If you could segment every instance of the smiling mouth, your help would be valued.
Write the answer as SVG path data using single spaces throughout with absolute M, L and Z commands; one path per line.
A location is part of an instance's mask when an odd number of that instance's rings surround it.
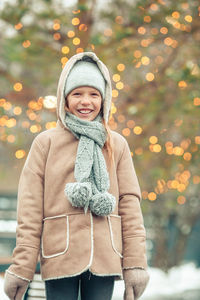
M 77 111 L 82 114 L 88 114 L 94 111 L 90 109 L 81 109 Z

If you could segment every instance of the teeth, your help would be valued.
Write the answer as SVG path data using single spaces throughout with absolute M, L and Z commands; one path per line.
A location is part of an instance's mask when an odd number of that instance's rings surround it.
M 90 113 L 92 111 L 90 110 L 79 110 L 80 113 L 85 114 Z

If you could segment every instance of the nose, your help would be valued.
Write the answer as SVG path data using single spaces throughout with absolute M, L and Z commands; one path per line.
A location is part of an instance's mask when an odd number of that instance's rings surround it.
M 89 105 L 90 104 L 90 100 L 88 96 L 86 95 L 84 95 L 81 100 L 81 104 L 85 105 Z

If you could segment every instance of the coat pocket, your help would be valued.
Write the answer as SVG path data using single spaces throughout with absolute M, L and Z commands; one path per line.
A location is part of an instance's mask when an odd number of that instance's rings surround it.
M 123 257 L 122 254 L 122 235 L 121 220 L 121 216 L 115 215 L 109 215 L 108 218 L 108 220 L 110 232 L 111 241 L 113 249 L 121 258 Z
M 50 258 L 58 256 L 63 254 L 68 250 L 69 244 L 69 217 L 65 215 L 61 215 L 63 216 L 58 216 L 46 218 L 44 220 L 42 237 L 41 244 L 41 249 L 42 257 L 45 258 Z

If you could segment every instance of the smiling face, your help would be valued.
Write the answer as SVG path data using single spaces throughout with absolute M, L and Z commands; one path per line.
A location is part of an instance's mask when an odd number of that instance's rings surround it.
M 92 87 L 84 86 L 83 87 L 79 87 L 71 91 L 66 98 L 66 101 L 65 110 L 84 120 L 90 121 L 94 120 L 99 113 L 101 109 L 102 101 L 101 93 L 96 89 Z

